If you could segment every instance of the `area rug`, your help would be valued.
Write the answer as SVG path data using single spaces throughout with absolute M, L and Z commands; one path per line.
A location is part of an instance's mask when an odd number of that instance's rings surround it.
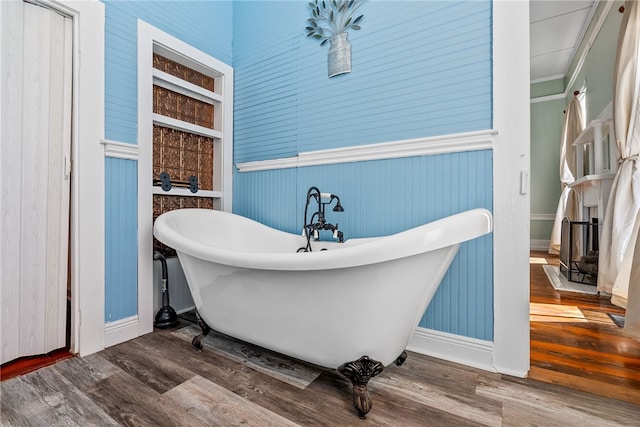
M 234 360 L 301 389 L 305 388 L 319 376 L 322 369 L 254 345 L 230 337 L 212 330 L 202 342 L 206 350 L 214 352 Z M 201 329 L 195 325 L 187 325 L 171 333 L 184 341 L 190 346 L 191 340 L 197 335 L 201 333 Z
M 564 275 L 559 272 L 559 267 L 550 265 L 543 265 L 543 268 L 552 286 L 555 290 L 581 293 L 594 295 L 598 295 L 597 286 L 569 281 Z

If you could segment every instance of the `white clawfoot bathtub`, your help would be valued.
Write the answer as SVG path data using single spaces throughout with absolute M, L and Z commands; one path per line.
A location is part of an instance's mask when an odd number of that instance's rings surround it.
M 198 313 L 211 328 L 228 335 L 323 367 L 334 368 L 365 355 L 385 366 L 395 361 L 403 352 L 413 332 L 458 250 L 460 243 L 492 232 L 492 217 L 489 211 L 481 209 L 467 211 L 390 236 L 348 240 L 344 243 L 312 242 L 313 252 L 296 252 L 307 244 L 304 237 L 276 230 L 244 217 L 220 211 L 197 209 L 183 209 L 165 213 L 155 220 L 154 234 L 160 241 L 176 250 L 185 273 Z

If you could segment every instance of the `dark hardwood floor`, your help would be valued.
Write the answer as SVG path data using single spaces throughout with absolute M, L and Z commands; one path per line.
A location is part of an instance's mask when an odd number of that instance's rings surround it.
M 624 337 L 623 328 L 619 328 L 606 313 L 624 315 L 624 309 L 611 304 L 609 297 L 554 290 L 543 269 L 544 263 L 559 266 L 559 259 L 542 252 L 531 252 L 531 296 L 532 312 L 540 312 L 548 308 L 548 315 L 532 316 L 530 324 L 531 336 L 531 367 L 529 378 L 551 383 L 559 384 L 576 389 L 629 402 L 640 403 L 640 341 Z

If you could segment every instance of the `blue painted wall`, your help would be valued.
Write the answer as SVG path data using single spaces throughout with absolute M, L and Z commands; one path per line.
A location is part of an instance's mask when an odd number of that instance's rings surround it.
M 105 173 L 108 178 L 105 184 L 105 225 L 106 231 L 105 254 L 105 281 L 107 285 L 105 295 L 105 321 L 110 322 L 136 315 L 138 306 L 137 295 L 137 284 L 138 280 L 137 269 L 137 161 L 112 158 L 105 158 Z
M 137 144 L 136 54 L 138 17 L 235 67 L 235 162 L 288 157 L 306 151 L 488 129 L 492 128 L 491 29 L 491 1 L 437 2 L 367 1 L 361 31 L 349 32 L 353 50 L 353 73 L 328 79 L 326 64 L 328 47 L 305 37 L 304 24 L 309 15 L 306 1 L 222 1 L 200 2 L 178 1 L 106 1 L 106 100 L 106 139 Z M 470 208 L 493 206 L 491 151 L 472 152 L 249 173 L 234 173 L 234 211 L 296 234 L 301 228 L 304 197 L 310 185 L 339 194 L 347 211 L 329 219 L 339 223 L 348 238 L 388 234 Z M 134 161 L 106 159 L 106 194 L 106 322 L 136 314 L 137 186 Z M 492 284 L 492 240 L 489 236 L 464 244 L 420 325 L 491 341 L 493 329 Z
M 292 156 L 299 152 L 462 132 L 492 128 L 491 36 L 491 1 L 458 2 L 414 1 L 368 1 L 360 10 L 364 15 L 362 30 L 348 32 L 352 47 L 352 73 L 327 79 L 327 44 L 321 47 L 319 41 L 305 37 L 306 19 L 310 16 L 306 2 L 241 1 L 234 3 L 234 38 L 235 102 L 234 152 L 236 162 L 242 162 Z
M 338 223 L 346 238 L 366 237 L 391 234 L 469 209 L 480 207 L 492 210 L 492 151 L 483 151 L 309 167 L 236 174 L 234 185 L 234 212 L 252 218 L 276 228 L 297 234 L 302 230 L 306 191 L 311 186 L 318 186 L 321 191 L 334 193 L 339 196 L 345 211 L 341 213 L 327 212 L 327 220 L 332 223 Z M 492 236 L 488 235 L 462 244 L 459 251 L 425 315 L 419 326 L 490 341 L 493 336 L 493 273 Z M 401 289 L 401 277 L 397 288 Z
M 137 20 L 140 19 L 231 65 L 232 55 L 232 26 L 233 4 L 227 1 L 125 1 L 103 0 L 105 8 L 105 136 L 109 140 L 137 144 Z M 105 281 L 105 322 L 111 322 L 137 314 L 137 161 L 106 158 L 106 191 L 105 234 L 106 238 Z
M 362 8 L 362 30 L 349 32 L 353 61 L 351 74 L 327 78 L 327 46 L 305 37 L 304 24 L 309 15 L 306 2 L 234 2 L 234 34 L 235 104 L 234 149 L 235 163 L 295 156 L 300 152 L 489 129 L 492 125 L 491 1 L 435 2 L 368 1 Z M 301 229 L 305 194 L 311 184 L 339 195 L 346 210 L 341 214 L 330 213 L 329 221 L 339 223 L 347 238 L 389 234 L 474 207 L 493 208 L 491 151 L 472 152 L 234 174 L 234 211 L 280 229 L 298 233 Z M 463 245 L 419 326 L 486 340 L 493 339 L 493 260 L 491 235 Z

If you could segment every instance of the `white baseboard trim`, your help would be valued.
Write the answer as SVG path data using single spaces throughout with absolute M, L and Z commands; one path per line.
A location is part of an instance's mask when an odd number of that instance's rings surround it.
M 542 251 L 547 251 L 549 250 L 550 240 L 535 239 L 531 239 L 530 242 L 530 248 L 531 250 Z
M 105 324 L 105 347 L 109 347 L 135 338 L 139 336 L 138 321 L 139 320 L 137 315 L 111 322 Z
M 529 370 L 524 371 L 520 370 L 513 370 L 508 368 L 497 366 L 496 371 L 501 374 L 519 378 L 527 378 L 528 376 Z
M 477 368 L 492 372 L 497 372 L 493 364 L 493 354 L 494 350 L 493 342 L 476 339 L 418 327 L 414 332 L 407 347 L 407 349 L 418 353 Z

